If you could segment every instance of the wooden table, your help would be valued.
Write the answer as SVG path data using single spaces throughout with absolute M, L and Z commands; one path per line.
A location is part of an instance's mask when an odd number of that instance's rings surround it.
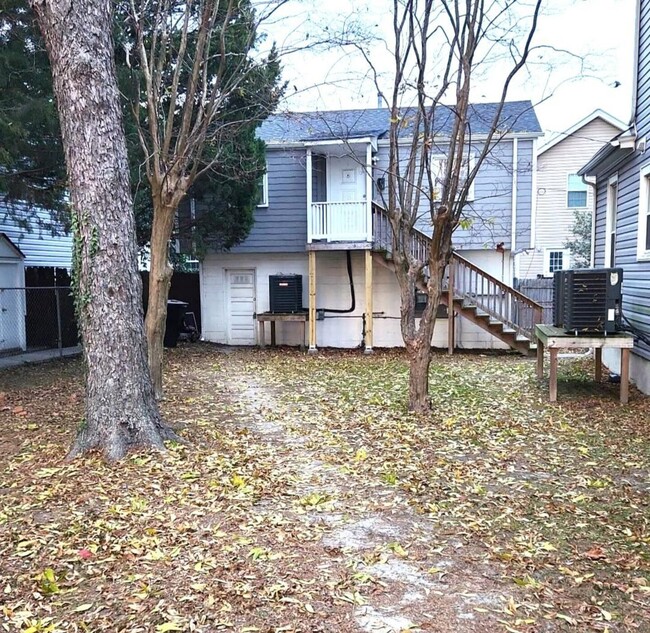
M 629 360 L 630 350 L 634 345 L 634 337 L 628 333 L 620 333 L 604 335 L 589 334 L 585 335 L 576 335 L 572 333 L 566 333 L 563 329 L 548 325 L 535 325 L 535 337 L 537 341 L 537 377 L 543 379 L 544 349 L 548 348 L 550 357 L 549 398 L 551 402 L 557 401 L 557 380 L 558 350 L 569 348 L 595 348 L 595 381 L 599 382 L 602 377 L 602 350 L 606 348 L 621 349 L 620 389 L 620 403 L 627 404 L 629 396 Z
M 298 322 L 302 323 L 302 335 L 300 347 L 301 351 L 305 349 L 305 345 L 306 323 L 308 319 L 308 312 L 292 313 L 276 313 L 267 312 L 255 314 L 258 322 L 259 332 L 259 344 L 261 348 L 265 348 L 265 322 L 271 322 L 271 346 L 276 347 L 276 322 Z

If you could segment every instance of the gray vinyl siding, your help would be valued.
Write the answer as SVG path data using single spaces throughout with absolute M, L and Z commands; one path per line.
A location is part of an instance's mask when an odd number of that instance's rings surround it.
M 608 179 L 614 173 L 618 173 L 618 208 L 616 230 L 615 266 L 623 267 L 623 313 L 638 327 L 650 335 L 650 261 L 637 261 L 637 246 L 640 174 L 641 168 L 650 163 L 650 157 L 637 152 L 627 161 L 618 167 L 618 171 L 606 174 L 598 178 L 595 254 L 595 265 L 603 267 L 605 260 L 605 235 Z M 638 341 L 634 352 L 650 361 L 650 347 Z
M 532 204 L 533 158 L 535 149 L 533 140 L 521 140 L 518 142 L 517 179 L 517 191 L 516 230 L 515 249 L 530 248 L 532 219 Z
M 596 197 L 595 235 L 594 256 L 594 267 L 603 267 L 605 262 L 606 230 L 607 202 L 608 178 L 604 178 L 598 181 L 597 186 Z
M 0 232 L 4 232 L 9 238 L 25 255 L 24 266 L 29 267 L 47 267 L 70 268 L 72 256 L 72 234 L 67 234 L 64 227 L 54 219 L 49 211 L 18 205 L 14 205 L 11 211 L 0 201 Z
M 637 86 L 636 121 L 638 138 L 648 134 L 650 130 L 650 2 L 646 0 L 641 0 L 641 6 L 639 24 L 639 52 Z
M 474 185 L 474 200 L 465 207 L 464 216 L 472 223 L 468 229 L 458 228 L 454 235 L 453 241 L 457 248 L 470 249 L 493 248 L 502 241 L 506 250 L 511 248 L 512 221 L 513 145 L 512 140 L 508 139 L 500 142 L 494 146 L 479 169 Z M 530 209 L 526 214 L 530 217 Z
M 307 209 L 306 157 L 305 150 L 290 150 L 267 148 L 268 188 L 268 207 L 257 207 L 254 213 L 254 225 L 247 239 L 231 251 L 237 253 L 268 252 L 290 253 L 295 252 L 304 252 L 307 241 Z
M 512 218 L 512 187 L 513 177 L 512 162 L 513 158 L 512 139 L 507 139 L 495 145 L 479 170 L 474 185 L 474 200 L 467 204 L 464 213 L 465 217 L 472 225 L 468 228 L 458 228 L 454 234 L 453 242 L 456 248 L 471 249 L 493 248 L 502 241 L 507 249 L 511 248 Z M 523 238 L 528 246 L 530 239 L 531 221 L 532 171 L 533 140 L 519 140 L 519 170 L 517 231 L 522 237 L 517 237 L 518 245 Z M 380 145 L 376 158 L 375 178 L 383 174 L 388 165 L 388 148 L 384 145 Z M 431 224 L 423 201 L 423 215 L 418 224 L 418 228 L 427 234 L 431 234 Z M 381 203 L 381 197 L 375 191 L 374 199 Z
M 272 147 L 267 149 L 268 181 L 269 185 L 268 206 L 255 209 L 255 222 L 250 234 L 243 243 L 232 249 L 232 252 L 304 252 L 307 239 L 306 179 L 306 158 L 304 149 L 281 149 Z M 503 241 L 506 250 L 511 247 L 512 220 L 512 139 L 507 139 L 495 145 L 479 170 L 474 186 L 474 199 L 466 206 L 465 214 L 471 225 L 468 229 L 459 228 L 454 235 L 454 246 L 465 249 L 491 249 Z M 530 241 L 531 221 L 532 171 L 533 141 L 529 139 L 519 140 L 519 171 L 517 227 L 519 246 Z M 373 175 L 375 180 L 385 174 L 388 164 L 388 146 L 380 142 Z M 325 182 L 314 173 L 312 179 L 314 200 L 325 196 L 320 186 Z M 422 208 L 423 216 L 417 226 L 424 232 L 431 234 L 430 220 L 424 203 Z M 374 199 L 382 203 L 381 197 L 375 186 Z

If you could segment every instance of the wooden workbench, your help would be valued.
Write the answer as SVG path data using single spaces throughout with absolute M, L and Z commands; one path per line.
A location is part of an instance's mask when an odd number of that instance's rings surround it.
M 276 322 L 297 322 L 302 323 L 302 335 L 300 347 L 302 351 L 305 349 L 305 345 L 306 323 L 308 319 L 308 311 L 296 313 L 274 313 L 268 312 L 255 314 L 258 322 L 259 332 L 259 344 L 261 348 L 265 348 L 265 322 L 271 322 L 271 346 L 275 348 L 276 342 Z
M 604 335 L 589 334 L 585 335 L 576 335 L 572 333 L 566 333 L 563 329 L 548 325 L 535 325 L 535 337 L 537 341 L 537 378 L 543 378 L 544 364 L 544 349 L 548 347 L 550 358 L 549 396 L 551 402 L 557 401 L 557 377 L 558 353 L 559 349 L 576 348 L 593 348 L 595 352 L 595 382 L 600 382 L 602 375 L 602 350 L 606 348 L 621 349 L 620 389 L 620 400 L 622 404 L 627 404 L 629 396 L 629 358 L 630 350 L 634 344 L 634 337 L 627 333 L 620 333 Z

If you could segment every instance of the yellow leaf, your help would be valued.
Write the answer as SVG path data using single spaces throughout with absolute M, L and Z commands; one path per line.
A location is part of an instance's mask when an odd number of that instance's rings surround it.
M 166 622 L 160 625 L 156 626 L 156 631 L 159 633 L 165 633 L 169 631 L 183 631 L 184 627 L 177 622 L 169 621 L 171 622 Z

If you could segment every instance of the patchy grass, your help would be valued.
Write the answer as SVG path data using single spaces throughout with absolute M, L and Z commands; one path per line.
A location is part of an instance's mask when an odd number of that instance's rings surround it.
M 270 631 L 339 632 L 373 630 L 367 622 L 378 611 L 408 617 L 412 631 L 650 631 L 650 436 L 650 400 L 633 391 L 630 406 L 617 405 L 617 386 L 591 384 L 584 360 L 561 363 L 559 403 L 547 404 L 545 388 L 535 382 L 533 362 L 512 356 L 436 356 L 431 374 L 433 413 L 426 420 L 407 413 L 405 400 L 407 367 L 402 352 L 387 352 L 368 357 L 348 351 L 307 356 L 291 350 L 225 352 L 209 346 L 194 346 L 168 353 L 165 412 L 193 447 L 171 446 L 165 455 L 137 454 L 114 466 L 90 457 L 67 463 L 61 461 L 82 417 L 81 368 L 75 360 L 0 373 L 0 627 L 10 631 Z M 384 619 L 380 631 L 398 631 L 407 626 Z M 405 600 L 415 585 L 423 587 L 421 597 Z

